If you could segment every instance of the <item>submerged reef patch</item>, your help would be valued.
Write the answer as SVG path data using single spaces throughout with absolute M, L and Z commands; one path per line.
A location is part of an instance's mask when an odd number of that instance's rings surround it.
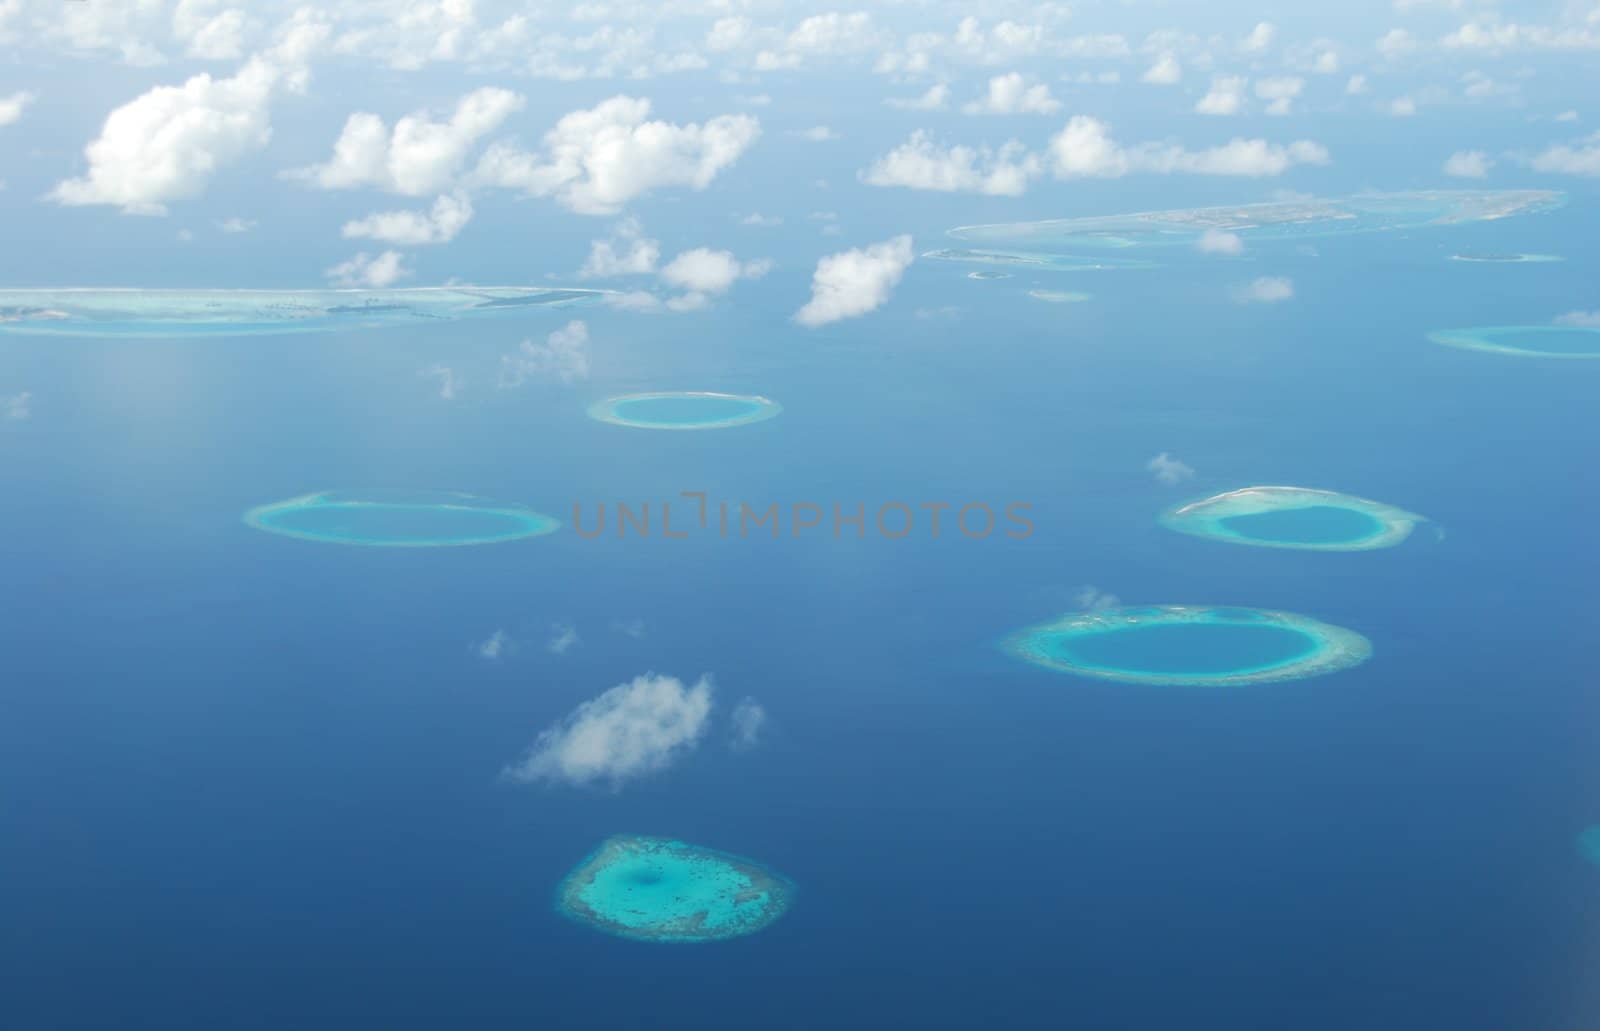
M 1528 326 L 1497 326 L 1435 331 L 1427 335 L 1430 341 L 1452 347 L 1512 356 L 1566 359 L 1600 359 L 1600 327 L 1577 325 L 1532 325 Z
M 521 506 L 500 504 L 458 492 L 368 489 L 314 493 L 258 507 L 245 514 L 246 524 L 267 532 L 317 542 L 379 547 L 421 548 L 497 543 L 553 533 L 562 525 L 556 519 Z
M 1600 824 L 1588 828 L 1579 834 L 1577 841 L 1577 846 L 1581 855 L 1594 865 L 1600 868 Z
M 1229 686 L 1307 678 L 1359 665 L 1372 655 L 1370 641 L 1356 632 L 1291 613 L 1234 607 L 1142 606 L 1071 613 L 1012 634 L 1003 645 L 1014 657 L 1054 671 L 1117 682 L 1156 685 Z
M 1328 551 L 1362 551 L 1391 547 L 1404 541 L 1427 518 L 1375 501 L 1330 491 L 1284 486 L 1254 486 L 1223 493 L 1170 508 L 1159 517 L 1161 525 L 1181 533 L 1233 543 L 1265 547 Z
M 1028 296 L 1036 300 L 1051 303 L 1061 304 L 1086 302 L 1092 299 L 1092 295 L 1088 292 L 1044 290 L 1028 290 Z
M 934 260 L 1020 267 L 1032 271 L 1069 272 L 1098 271 L 1121 269 L 1147 269 L 1157 267 L 1155 263 L 1144 259 L 1060 254 L 1014 250 L 980 249 L 940 249 L 924 253 L 923 258 Z
M 979 247 L 1028 252 L 1040 256 L 1078 248 L 1114 250 L 1158 246 L 1194 246 L 1207 231 L 1228 232 L 1251 240 L 1290 240 L 1363 232 L 1388 231 L 1494 220 L 1520 214 L 1553 210 L 1565 201 L 1564 193 L 1546 190 L 1376 192 L 1337 199 L 1309 199 L 1028 222 L 966 226 L 950 230 L 949 235 Z M 985 250 L 960 253 L 997 253 Z
M 560 308 L 592 302 L 604 297 L 609 291 L 530 287 L 474 287 L 463 286 L 383 289 L 239 290 L 106 289 L 84 288 L 0 290 L 0 330 L 42 334 L 112 336 L 226 335 L 299 332 L 465 318 L 537 308 Z
M 664 430 L 706 430 L 730 428 L 772 419 L 782 412 L 782 405 L 760 395 L 740 395 L 711 392 L 658 392 L 624 395 L 597 402 L 588 409 L 589 416 L 599 421 L 636 428 Z
M 979 280 L 997 280 L 1011 278 L 1012 274 L 1007 272 L 1000 271 L 980 270 L 976 270 L 966 274 L 968 278 Z
M 722 940 L 755 933 L 784 915 L 790 904 L 795 888 L 786 878 L 748 859 L 670 839 L 621 835 L 607 839 L 563 880 L 557 890 L 556 907 L 564 916 L 602 931 L 633 940 L 666 943 L 693 943 Z

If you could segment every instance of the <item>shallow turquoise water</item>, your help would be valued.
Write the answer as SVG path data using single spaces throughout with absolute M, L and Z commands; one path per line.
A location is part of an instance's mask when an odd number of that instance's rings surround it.
M 1534 357 L 1600 358 L 1600 327 L 1559 325 L 1538 325 L 1534 326 L 1494 326 L 1440 331 L 1429 335 L 1434 342 L 1465 349 Z
M 1322 505 L 1232 516 L 1220 520 L 1221 525 L 1240 534 L 1254 539 L 1288 543 L 1329 544 L 1362 540 L 1383 530 L 1383 523 L 1366 513 L 1343 507 Z
M 1582 855 L 1596 866 L 1600 866 L 1600 824 L 1587 829 L 1580 834 L 1578 840 L 1578 847 Z
M 1190 623 L 1131 627 L 1058 639 L 1049 647 L 1062 658 L 1077 663 L 1107 668 L 1164 673 L 1227 673 L 1275 666 L 1307 655 L 1317 644 L 1303 633 L 1280 626 Z
M 553 518 L 518 506 L 499 505 L 463 494 L 421 491 L 353 491 L 316 494 L 263 506 L 247 514 L 245 521 L 259 529 L 305 540 L 382 547 L 433 547 L 501 542 L 554 532 L 561 524 Z
M 656 397 L 625 401 L 614 406 L 614 413 L 624 420 L 669 425 L 694 425 L 725 422 L 734 419 L 741 419 L 761 410 L 760 405 L 741 398 L 693 396 L 677 397 Z

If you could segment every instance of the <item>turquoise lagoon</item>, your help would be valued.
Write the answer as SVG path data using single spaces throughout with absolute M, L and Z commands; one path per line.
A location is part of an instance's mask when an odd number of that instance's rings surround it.
M 950 230 L 949 235 L 983 249 L 939 254 L 1021 253 L 1039 259 L 1072 248 L 1115 250 L 1156 246 L 1192 246 L 1208 231 L 1230 232 L 1249 240 L 1289 240 L 1350 233 L 1388 231 L 1477 222 L 1552 210 L 1564 203 L 1565 195 L 1557 191 L 1533 190 L 1368 193 L 1339 199 L 1310 199 L 1160 211 L 1096 217 L 966 226 Z M 1070 260 L 1087 262 L 1093 259 L 1078 257 Z
M 711 392 L 660 392 L 625 395 L 597 402 L 588 409 L 589 416 L 600 421 L 629 427 L 662 430 L 705 430 L 730 428 L 772 419 L 782 412 L 782 406 L 767 398 L 756 395 L 740 395 Z
M 1074 613 L 1014 633 L 1003 645 L 1012 656 L 1053 671 L 1118 682 L 1156 685 L 1229 686 L 1306 678 L 1356 666 L 1371 656 L 1371 643 L 1359 633 L 1292 613 L 1243 608 L 1186 606 L 1143 606 Z
M 558 288 L 455 286 L 383 289 L 252 290 L 244 289 L 197 290 L 80 288 L 0 290 L 0 330 L 37 334 L 126 336 L 217 335 L 300 332 L 445 320 L 587 304 L 604 297 L 609 291 Z
M 1561 325 L 1548 325 L 1480 327 L 1436 331 L 1428 335 L 1429 340 L 1446 346 L 1512 356 L 1566 359 L 1600 359 L 1600 326 Z
M 263 531 L 309 541 L 377 547 L 418 548 L 497 543 L 549 534 L 560 528 L 559 520 L 520 506 L 500 504 L 458 492 L 402 490 L 363 490 L 314 493 L 258 507 L 245 514 L 245 523 Z
M 670 839 L 621 835 L 607 839 L 563 880 L 557 891 L 556 907 L 564 916 L 611 934 L 635 940 L 668 943 L 693 943 L 722 940 L 755 933 L 784 915 L 791 902 L 795 887 L 786 878 L 748 859 Z
M 1336 492 L 1297 487 L 1257 486 L 1231 491 L 1177 506 L 1161 514 L 1160 524 L 1175 531 L 1204 538 L 1254 546 L 1327 551 L 1362 551 L 1391 547 L 1404 541 L 1426 518 L 1386 504 Z

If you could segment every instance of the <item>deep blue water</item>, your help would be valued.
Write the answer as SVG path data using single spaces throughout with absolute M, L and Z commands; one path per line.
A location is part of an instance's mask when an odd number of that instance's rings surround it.
M 1600 878 L 1574 842 L 1600 815 L 1595 719 L 1596 363 L 1547 363 L 1438 347 L 1423 337 L 1438 327 L 1510 324 L 1592 304 L 1596 207 L 1575 203 L 1561 218 L 1318 242 L 1319 255 L 1275 254 L 1268 270 L 1295 276 L 1295 301 L 1266 308 L 1227 301 L 1240 264 L 971 281 L 960 264 L 919 261 L 884 312 L 813 336 L 772 323 L 804 277 L 773 277 L 693 323 L 601 311 L 589 318 L 596 365 L 588 383 L 439 403 L 417 370 L 443 358 L 488 371 L 519 337 L 436 328 L 206 341 L 5 338 L 5 367 L 51 405 L 0 435 L 5 708 L 0 723 L 0 987 L 10 1028 L 883 1028 L 1591 1028 L 1600 1023 Z M 1031 503 L 1032 537 L 793 535 L 590 540 L 569 532 L 482 548 L 399 550 L 322 546 L 252 531 L 245 510 L 313 490 L 371 484 L 462 490 L 570 519 L 571 504 L 662 503 L 689 491 L 753 503 Z M 1006 632 L 1067 610 L 1089 583 L 1135 604 L 1222 604 L 1297 611 L 1370 636 L 1372 661 L 1334 676 L 1220 692 L 1136 688 L 1065 677 L 1014 663 L 994 646 Z M 555 915 L 555 884 L 605 836 L 661 834 L 759 859 L 798 883 L 794 910 L 759 936 L 705 947 L 655 947 L 603 937 Z M 694 755 L 620 790 L 506 785 L 498 771 L 573 706 L 644 671 L 714 676 L 722 705 L 754 695 L 773 719 L 759 749 L 732 752 L 720 724 Z M 1258 482 L 1346 490 L 1431 516 L 1446 529 L 1383 552 L 1334 555 L 1224 546 L 1161 530 L 1154 517 L 1173 501 Z M 588 420 L 585 405 L 618 392 L 678 389 L 760 393 L 785 405 L 778 419 L 716 434 L 646 433 Z M 1562 252 L 1560 265 L 1467 264 L 1445 259 L 1461 248 Z M 1186 485 L 1157 484 L 1143 464 L 1167 450 L 1198 471 Z M 501 626 L 532 644 L 494 664 L 473 645 Z M 556 657 L 542 639 L 557 620 L 578 626 L 583 644 Z M 1036 288 L 1093 291 L 1071 309 L 1027 299 Z

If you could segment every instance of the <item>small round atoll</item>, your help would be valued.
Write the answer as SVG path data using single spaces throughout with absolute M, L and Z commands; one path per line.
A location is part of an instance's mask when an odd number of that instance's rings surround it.
M 1053 671 L 1130 684 L 1220 687 L 1308 678 L 1356 666 L 1371 657 L 1371 643 L 1361 634 L 1296 614 L 1246 608 L 1186 606 L 1140 606 L 1072 613 L 1019 631 L 1006 640 L 1003 648 L 1015 657 Z
M 556 907 L 564 916 L 610 934 L 633 940 L 675 944 L 717 941 L 752 934 L 767 927 L 786 912 L 796 889 L 786 878 L 748 859 L 670 839 L 619 834 L 606 840 L 566 876 L 557 889 Z
M 712 392 L 659 392 L 624 395 L 597 402 L 588 409 L 589 416 L 599 421 L 636 428 L 663 430 L 704 430 L 729 428 L 769 420 L 782 412 L 782 405 L 760 395 L 741 395 Z
M 1548 325 L 1497 326 L 1435 331 L 1427 335 L 1429 340 L 1445 346 L 1512 356 L 1563 359 L 1600 359 L 1600 326 L 1555 324 Z
M 1250 486 L 1179 505 L 1160 514 L 1161 525 L 1178 532 L 1209 539 L 1261 547 L 1325 551 L 1365 551 L 1395 546 L 1406 539 L 1425 517 L 1375 501 L 1330 491 L 1286 486 Z
M 245 514 L 245 523 L 260 530 L 308 541 L 377 547 L 416 548 L 497 543 L 548 534 L 560 528 L 559 520 L 520 506 L 495 503 L 460 492 L 368 489 L 319 492 L 260 506 Z
M 1505 252 L 1462 252 L 1450 255 L 1450 260 L 1459 262 L 1472 263 L 1514 264 L 1525 263 L 1554 263 L 1566 260 L 1558 255 L 1535 253 Z
M 1028 291 L 1028 297 L 1044 302 L 1060 304 L 1083 303 L 1092 299 L 1092 294 L 1080 291 L 1066 291 L 1038 289 Z

